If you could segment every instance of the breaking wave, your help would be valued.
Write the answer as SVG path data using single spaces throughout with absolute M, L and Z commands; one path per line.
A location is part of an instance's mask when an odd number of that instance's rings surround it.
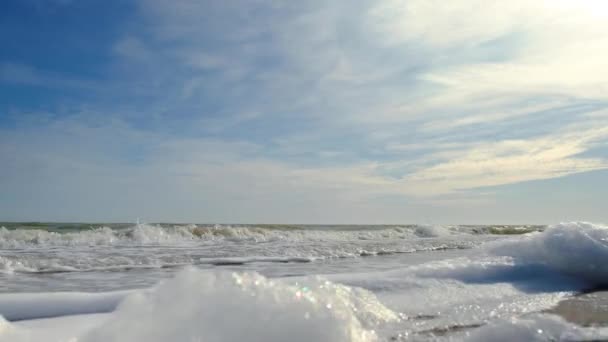
M 228 266 L 267 263 L 307 263 L 321 260 L 364 257 L 442 250 L 471 248 L 493 238 L 490 234 L 483 234 L 465 227 L 428 225 L 408 226 L 296 226 L 274 225 L 178 225 L 156 224 L 118 225 L 87 228 L 81 224 L 76 226 L 46 226 L 42 224 L 29 224 L 23 227 L 15 224 L 8 228 L 0 227 L 0 273 L 49 273 L 111 271 L 116 272 L 141 269 L 158 269 L 182 267 L 187 265 Z
M 434 237 L 450 235 L 451 231 L 445 228 L 434 226 L 411 226 L 368 229 L 303 229 L 266 226 L 231 226 L 217 225 L 213 226 L 179 225 L 165 227 L 158 225 L 139 224 L 132 227 L 119 229 L 113 229 L 109 227 L 102 227 L 84 230 L 61 232 L 38 229 L 7 229 L 0 226 L 0 248 L 19 248 L 35 246 L 82 246 L 115 245 L 163 245 L 222 241 L 245 242 L 302 241 L 321 241 L 332 240 L 337 241 L 385 239 L 409 239 L 417 237 Z
M 206 242 L 210 243 L 228 241 L 234 242 L 315 241 L 343 241 L 385 239 L 404 239 L 438 237 L 444 237 L 459 234 L 488 234 L 501 235 L 524 234 L 541 230 L 543 226 L 448 226 L 426 225 L 382 226 L 316 226 L 262 225 L 194 225 L 138 224 L 129 226 L 122 224 L 95 227 L 80 225 L 46 226 L 42 223 L 38 224 L 29 223 L 25 225 L 13 224 L 0 227 L 0 248 L 9 249 L 40 246 L 84 246 L 129 245 L 169 245 Z
M 608 286 L 608 227 L 585 222 L 574 222 L 570 223 L 563 223 L 552 226 L 543 232 L 531 234 L 512 241 L 504 241 L 492 247 L 491 252 L 496 255 L 511 257 L 517 265 L 536 264 L 541 265 L 549 269 L 576 279 L 584 281 L 591 286 L 599 287 Z

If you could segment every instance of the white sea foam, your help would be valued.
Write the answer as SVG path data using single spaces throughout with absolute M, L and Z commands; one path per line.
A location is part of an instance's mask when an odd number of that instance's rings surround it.
M 450 230 L 442 226 L 436 225 L 420 225 L 415 227 L 415 234 L 420 237 L 438 237 L 451 235 L 452 233 Z
M 108 255 L 112 250 L 90 254 L 86 249 L 61 251 L 55 256 L 46 256 L 42 254 L 26 255 L 5 253 L 5 256 L 0 255 L 0 274 L 45 273 L 124 271 L 140 269 L 159 269 L 174 268 L 189 265 L 207 265 L 219 266 L 278 263 L 282 264 L 295 263 L 307 263 L 325 260 L 364 257 L 438 250 L 454 248 L 462 248 L 468 244 L 454 244 L 448 245 L 443 243 L 422 245 L 411 244 L 377 245 L 366 246 L 344 243 L 345 244 L 307 245 L 292 245 L 281 248 L 252 248 L 250 245 L 239 250 L 233 247 L 234 256 L 213 257 L 213 252 L 197 250 L 195 246 L 173 250 L 174 254 L 165 251 L 160 254 L 154 254 L 157 250 L 153 248 L 145 250 L 121 251 L 121 255 Z M 222 245 L 218 245 L 216 249 L 221 249 Z
M 437 318 L 415 322 L 415 329 L 425 328 L 431 331 L 440 326 L 478 324 L 486 319 L 500 317 L 504 319 L 549 308 L 565 297 L 585 289 L 606 285 L 608 277 L 608 229 L 604 226 L 585 223 L 567 223 L 553 226 L 542 232 L 494 241 L 484 247 L 469 251 L 458 258 L 446 258 L 382 272 L 329 276 L 333 279 L 354 286 L 360 286 L 373 290 L 394 307 L 408 315 L 438 316 Z M 529 340 L 508 337 L 503 340 Z
M 138 224 L 130 228 L 122 229 L 112 229 L 108 227 L 101 227 L 93 229 L 61 233 L 37 229 L 7 229 L 0 226 L 0 248 L 21 248 L 30 246 L 75 246 L 136 245 L 181 244 L 191 242 L 212 241 L 261 242 L 286 241 L 300 242 L 305 241 L 345 241 L 395 239 L 409 239 L 417 237 L 433 237 L 449 235 L 448 229 L 437 226 L 402 227 L 396 226 L 392 227 L 368 229 L 304 229 L 298 228 L 284 229 L 268 228 L 253 226 L 226 226 L 222 225 L 210 226 L 185 225 L 179 226 L 162 227 L 158 225 Z
M 203 340 L 208 341 L 365 341 L 374 340 L 376 336 L 372 330 L 377 324 L 398 319 L 396 315 L 377 301 L 374 295 L 364 290 L 350 288 L 320 280 L 314 280 L 296 285 L 277 280 L 270 280 L 256 274 L 206 273 L 190 269 L 183 272 L 174 279 L 162 285 L 149 295 L 129 296 L 108 323 L 92 332 L 82 340 L 87 341 L 115 341 L 119 339 L 134 341 Z M 131 323 L 136 320 L 137 326 Z
M 575 222 L 571 223 L 563 223 L 552 226 L 543 232 L 530 234 L 508 241 L 504 241 L 491 247 L 491 252 L 496 255 L 507 256 L 511 257 L 517 265 L 534 264 L 543 265 L 549 269 L 585 281 L 591 286 L 604 286 L 608 284 L 608 227 L 584 222 Z
M 560 300 L 582 289 L 606 284 L 608 277 L 608 227 L 587 223 L 566 223 L 550 227 L 543 232 L 513 237 L 493 237 L 487 247 L 438 253 L 418 253 L 404 257 L 358 259 L 355 264 L 343 259 L 336 265 L 349 267 L 344 273 L 328 275 L 328 279 L 346 284 L 354 288 L 329 283 L 327 288 L 318 288 L 327 283 L 306 276 L 272 280 L 250 273 L 219 273 L 188 270 L 147 293 L 135 294 L 97 324 L 89 324 L 90 331 L 72 332 L 69 322 L 65 324 L 66 333 L 52 335 L 73 338 L 78 342 L 118 341 L 192 340 L 201 337 L 208 341 L 231 340 L 369 340 L 392 337 L 392 332 L 403 331 L 422 338 L 449 328 L 448 338 L 469 337 L 474 340 L 556 340 L 573 337 L 582 339 L 606 336 L 599 330 L 582 329 L 553 316 L 530 314 L 552 307 Z M 176 255 L 187 256 L 192 263 L 228 264 L 308 262 L 324 256 L 382 254 L 426 247 L 436 248 L 449 241 L 467 241 L 479 238 L 473 235 L 462 236 L 450 229 L 431 234 L 413 227 L 342 231 L 290 229 L 270 229 L 250 227 L 209 227 L 183 226 L 168 230 L 172 237 L 164 236 L 166 228 L 142 226 L 140 233 L 133 229 L 111 233 L 122 240 L 111 244 L 126 243 L 127 247 L 65 248 L 48 248 L 53 253 L 87 250 L 97 257 L 104 251 L 125 251 L 134 253 L 126 264 L 144 267 L 160 262 L 178 264 L 181 260 Z M 90 298 L 51 302 L 43 295 L 27 301 L 13 301 L 10 319 L 29 318 L 70 314 L 63 307 L 76 308 L 71 313 L 100 312 L 104 300 L 96 303 Z M 27 246 L 36 252 L 20 251 L 3 253 L 5 268 L 52 269 L 54 260 L 42 260 L 47 250 L 33 243 Z M 36 342 L 53 324 L 48 320 L 0 324 L 0 341 L 18 341 L 24 333 L 31 337 L 27 342 Z M 336 264 L 329 262 L 313 267 L 303 265 L 293 266 L 294 273 L 335 272 Z M 389 306 L 409 317 L 395 325 L 383 323 L 397 319 L 397 315 L 383 306 L 368 292 L 356 289 L 360 286 L 373 291 Z M 171 243 L 198 242 L 188 249 L 173 247 L 164 250 L 162 245 Z M 146 252 L 156 255 L 159 251 L 167 253 L 155 259 L 136 259 Z M 99 265 L 113 265 L 121 261 L 105 255 Z M 139 243 L 161 243 L 161 247 L 130 248 Z M 491 322 L 480 329 L 461 328 Z M 242 254 L 229 254 L 226 246 Z M 97 261 L 86 260 L 84 264 L 91 266 Z M 260 270 L 283 268 L 261 266 Z M 42 314 L 45 307 L 56 311 Z M 439 235 L 439 238 L 424 238 L 425 235 Z M 111 311 L 114 307 L 107 306 L 101 311 Z M 0 311 L 5 303 L 0 295 Z M 71 321 L 68 316 L 57 323 Z M 17 273 L 6 278 L 25 276 Z M 165 230 L 156 236 L 156 228 Z M 374 267 L 361 268 L 368 263 Z
M 419 276 L 430 278 L 450 278 L 469 283 L 488 283 L 507 282 L 520 285 L 528 291 L 540 291 L 579 290 L 586 287 L 604 286 L 608 284 L 608 227 L 584 222 L 558 224 L 548 228 L 544 231 L 493 241 L 478 250 L 478 254 L 470 258 L 444 260 L 420 266 L 415 272 Z
M 241 341 L 374 341 L 378 337 L 375 330 L 380 325 L 399 320 L 398 315 L 385 307 L 368 291 L 336 284 L 320 279 L 308 279 L 295 283 L 284 280 L 272 280 L 254 273 L 205 272 L 193 269 L 186 269 L 173 278 L 146 292 L 137 292 L 127 296 L 117 309 L 100 325 L 80 336 L 72 336 L 75 342 L 116 341 Z M 37 341 L 27 339 L 28 330 L 2 321 L 0 327 L 0 341 Z M 64 302 L 53 302 L 58 314 L 74 306 L 73 298 L 66 297 Z M 89 303 L 91 308 L 104 309 L 107 303 Z M 40 316 L 46 316 L 46 306 L 42 305 Z M 36 336 L 42 336 L 39 331 L 34 331 Z M 37 328 L 35 324 L 29 328 Z
M 102 227 L 88 230 L 72 231 L 60 233 L 37 229 L 12 229 L 0 228 L 0 273 L 44 273 L 112 271 L 147 268 L 167 268 L 188 265 L 216 265 L 264 263 L 310 262 L 320 260 L 428 251 L 440 249 L 467 248 L 480 243 L 486 237 L 467 235 L 465 239 L 453 236 L 443 228 L 427 226 L 417 228 L 413 226 L 321 228 L 245 226 L 199 226 L 195 225 L 165 226 L 140 224 L 127 228 L 116 228 Z
M 307 263 L 312 262 L 317 258 L 309 257 L 281 257 L 259 256 L 251 256 L 249 257 L 237 257 L 215 258 L 204 258 L 200 259 L 200 264 L 225 265 L 240 265 L 252 263 Z
M 479 251 L 470 251 L 471 257 L 466 257 L 423 263 L 400 269 L 369 273 L 328 275 L 329 279 L 352 286 L 364 287 L 376 293 L 381 300 L 393 309 L 410 317 L 400 325 L 404 331 L 410 333 L 426 332 L 427 339 L 429 333 L 460 326 L 474 326 L 490 319 L 503 318 L 548 309 L 573 292 L 567 289 L 577 289 L 570 283 L 559 283 L 565 279 L 558 274 L 545 272 L 538 274 L 538 269 L 522 270 L 517 268 L 506 258 L 495 258 L 490 261 L 474 261 L 478 257 L 484 257 Z
M 86 246 L 100 244 L 113 244 L 117 239 L 113 230 L 107 227 L 103 227 L 91 230 L 76 232 L 65 233 L 61 234 L 56 232 L 51 232 L 43 230 L 33 229 L 21 229 L 9 230 L 0 226 L 0 248 L 8 249 L 13 248 L 21 248 L 29 246 L 61 246 L 82 245 Z
M 34 342 L 31 339 L 30 333 L 8 322 L 0 315 L 0 342 Z

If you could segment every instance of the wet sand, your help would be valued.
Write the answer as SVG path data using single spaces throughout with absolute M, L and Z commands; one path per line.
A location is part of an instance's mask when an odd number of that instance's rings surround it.
M 570 322 L 587 327 L 592 326 L 608 326 L 608 291 L 600 291 L 594 292 L 585 293 L 571 297 L 560 302 L 553 308 L 546 312 L 558 315 Z

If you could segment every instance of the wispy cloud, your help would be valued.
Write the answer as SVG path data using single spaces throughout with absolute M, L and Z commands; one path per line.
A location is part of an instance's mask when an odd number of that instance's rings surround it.
M 66 179 L 64 174 L 79 174 L 79 187 L 103 192 L 105 197 L 129 184 L 148 197 L 165 196 L 175 203 L 201 202 L 228 217 L 230 204 L 239 203 L 243 218 L 284 207 L 306 204 L 311 212 L 326 212 L 319 207 L 341 207 L 339 216 L 357 209 L 371 216 L 370 210 L 390 216 L 402 209 L 401 202 L 414 208 L 425 203 L 482 202 L 492 198 L 491 194 L 480 195 L 483 188 L 551 179 L 605 169 L 608 163 L 601 153 L 590 156 L 590 151 L 607 148 L 608 81 L 602 72 L 608 59 L 608 7 L 595 0 L 566 0 L 490 2 L 478 0 L 398 0 L 277 3 L 273 1 L 228 2 L 187 0 L 178 2 L 138 1 L 135 13 L 110 48 L 107 80 L 73 77 L 19 64 L 4 63 L 0 67 L 0 78 L 4 83 L 63 89 L 114 89 L 92 103 L 81 104 L 42 123 L 21 123 L 21 135 L 5 130 L 1 159 L 11 161 L 4 175 L 14 184 L 26 183 L 24 169 L 33 162 L 46 177 L 70 188 L 77 177 Z M 194 204 L 183 210 L 172 204 L 172 212 L 195 212 Z
M 588 158 L 578 156 L 601 143 L 605 144 L 608 137 L 608 130 L 604 128 L 580 131 L 562 132 L 546 136 L 532 138 L 527 140 L 506 140 L 492 143 L 486 142 L 462 151 L 458 151 L 450 158 L 432 166 L 416 171 L 405 178 L 407 182 L 413 186 L 414 191 L 423 194 L 441 194 L 466 189 L 500 185 L 532 180 L 556 178 L 572 174 L 608 168 L 608 161 L 597 158 Z

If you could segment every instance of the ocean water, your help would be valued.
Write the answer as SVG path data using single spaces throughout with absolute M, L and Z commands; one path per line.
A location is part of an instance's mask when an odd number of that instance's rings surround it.
M 545 312 L 562 300 L 580 292 L 605 286 L 608 281 L 608 227 L 584 222 L 575 222 L 544 226 L 432 226 L 428 225 L 376 226 L 102 224 L 0 223 L 0 341 L 357 341 L 470 341 L 583 340 L 608 338 L 608 331 L 600 327 L 580 327 Z

